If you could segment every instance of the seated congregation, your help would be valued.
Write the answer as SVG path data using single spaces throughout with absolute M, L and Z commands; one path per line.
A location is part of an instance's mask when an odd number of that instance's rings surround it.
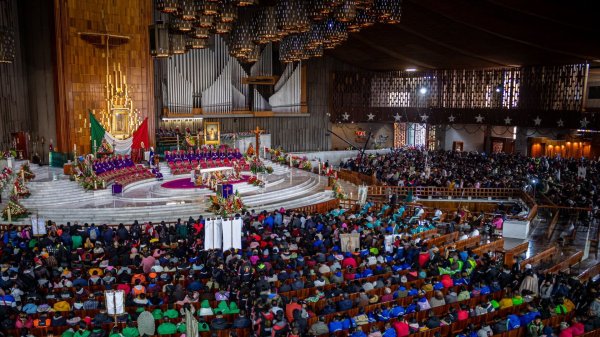
M 538 158 L 527 157 L 520 154 L 463 152 L 451 151 L 426 151 L 420 148 L 402 148 L 393 150 L 386 154 L 374 155 L 351 159 L 341 163 L 340 167 L 369 175 L 375 175 L 378 180 L 384 184 L 394 186 L 428 186 L 458 188 L 521 188 L 531 190 L 535 189 L 557 205 L 585 207 L 593 207 L 600 204 L 600 194 L 595 193 L 600 187 L 600 181 L 597 174 L 600 170 L 599 162 L 583 158 L 542 157 Z
M 600 328 L 600 296 L 598 282 L 586 281 L 564 274 L 545 274 L 543 264 L 525 265 L 504 260 L 493 244 L 479 236 L 479 224 L 474 224 L 460 233 L 439 234 L 432 221 L 410 221 L 419 210 L 409 208 L 401 215 L 372 207 L 355 212 L 336 209 L 324 214 L 309 214 L 287 210 L 243 213 L 243 250 L 203 250 L 204 231 L 202 218 L 166 224 L 134 223 L 128 227 L 87 224 L 50 225 L 46 236 L 32 237 L 30 230 L 12 226 L 4 228 L 0 259 L 0 329 L 4 336 L 130 337 L 141 336 L 305 336 L 402 337 L 413 335 L 421 337 L 552 336 L 566 337 L 577 336 Z M 116 317 L 109 316 L 104 302 L 104 290 L 124 290 L 126 313 Z M 343 253 L 340 236 L 347 233 L 360 233 L 360 248 Z M 385 244 L 386 234 L 401 234 L 389 244 Z

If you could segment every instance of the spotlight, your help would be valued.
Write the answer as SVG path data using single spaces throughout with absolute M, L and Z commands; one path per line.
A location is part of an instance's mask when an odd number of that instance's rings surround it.
M 498 93 L 499 93 L 501 92 L 503 88 L 502 85 L 500 85 L 496 87 L 495 91 Z
M 419 90 L 420 94 L 424 95 L 425 94 L 429 91 L 428 90 L 426 87 L 421 87 Z
M 534 185 L 538 183 L 536 182 L 538 182 L 536 178 L 533 178 L 531 181 L 531 183 Z
M 415 68 L 408 68 L 404 70 L 407 72 L 415 72 L 418 70 Z

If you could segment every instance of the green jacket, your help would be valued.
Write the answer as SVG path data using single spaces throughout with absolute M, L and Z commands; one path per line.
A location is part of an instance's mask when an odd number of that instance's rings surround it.
M 139 332 L 137 328 L 135 327 L 125 327 L 122 332 L 123 336 L 126 337 L 139 337 Z
M 177 332 L 177 326 L 174 324 L 169 322 L 165 322 L 161 324 L 160 324 L 157 329 L 158 334 L 161 335 L 173 334 Z
M 78 235 L 73 235 L 72 238 L 72 245 L 73 249 L 76 249 L 82 246 L 82 237 Z
M 76 331 L 73 335 L 73 337 L 87 337 L 92 333 L 88 330 L 78 330 L 80 331 Z

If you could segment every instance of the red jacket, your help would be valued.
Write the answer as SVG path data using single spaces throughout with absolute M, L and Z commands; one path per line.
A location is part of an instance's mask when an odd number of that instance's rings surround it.
M 397 321 L 393 323 L 392 324 L 392 325 L 396 332 L 397 337 L 404 337 L 409 336 L 410 332 L 410 328 L 408 324 L 405 322 L 401 321 Z

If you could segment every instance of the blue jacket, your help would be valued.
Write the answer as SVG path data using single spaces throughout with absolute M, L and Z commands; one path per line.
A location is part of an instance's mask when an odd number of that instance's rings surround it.
M 390 317 L 396 317 L 403 316 L 405 313 L 405 309 L 401 306 L 400 305 L 393 307 L 390 311 Z
M 328 326 L 329 330 L 330 333 L 343 330 L 343 327 L 342 322 L 333 320 L 335 321 L 331 321 Z
M 381 335 L 384 337 L 395 337 L 397 336 L 396 332 L 394 328 L 388 328 L 390 329 L 385 330 L 383 334 Z

